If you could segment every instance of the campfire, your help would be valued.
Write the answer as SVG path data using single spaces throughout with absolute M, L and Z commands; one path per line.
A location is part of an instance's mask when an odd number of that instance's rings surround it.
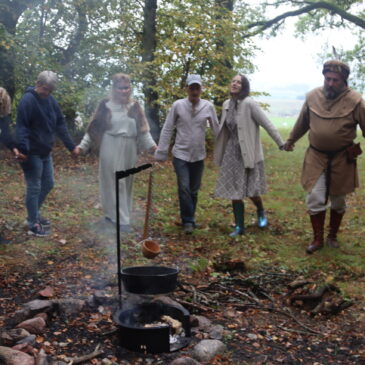
M 117 324 L 119 329 L 119 339 L 121 346 L 133 351 L 149 353 L 172 352 L 184 347 L 190 342 L 190 328 L 189 313 L 185 308 L 156 301 L 144 302 L 133 306 L 129 309 L 122 309 L 116 312 L 114 316 L 114 320 Z

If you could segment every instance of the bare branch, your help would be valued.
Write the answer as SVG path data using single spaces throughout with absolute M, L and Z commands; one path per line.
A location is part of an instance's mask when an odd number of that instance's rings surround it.
M 90 354 L 85 355 L 75 358 L 71 359 L 70 363 L 68 364 L 71 365 L 78 364 L 92 359 L 104 353 L 103 350 L 99 350 L 100 346 L 100 344 L 98 344 L 93 352 L 89 353 Z
M 78 27 L 76 32 L 74 36 L 70 41 L 68 47 L 64 51 L 60 63 L 63 65 L 67 65 L 72 59 L 75 53 L 79 49 L 80 44 L 84 37 L 88 27 L 88 25 L 85 8 L 83 7 L 84 3 L 80 5 L 75 5 L 76 10 L 78 14 Z
M 363 29 L 365 29 L 365 20 L 357 16 L 353 15 L 341 8 L 334 4 L 324 1 L 318 1 L 320 2 L 310 3 L 306 6 L 295 10 L 286 12 L 273 18 L 274 19 L 260 21 L 252 23 L 247 26 L 247 29 L 258 28 L 251 33 L 247 34 L 242 38 L 247 38 L 255 35 L 277 24 L 287 18 L 297 16 L 303 14 L 308 13 L 314 10 L 325 9 L 332 13 L 330 14 L 335 14 L 339 15 L 342 19 L 346 20 L 358 26 Z

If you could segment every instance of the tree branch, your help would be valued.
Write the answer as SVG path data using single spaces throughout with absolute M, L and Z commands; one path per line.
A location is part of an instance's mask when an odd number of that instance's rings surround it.
M 312 3 L 304 7 L 291 11 L 286 12 L 272 19 L 255 22 L 252 23 L 247 26 L 247 29 L 251 29 L 256 27 L 259 28 L 253 31 L 253 32 L 246 35 L 243 38 L 251 37 L 271 27 L 289 17 L 292 17 L 307 13 L 308 13 L 314 10 L 323 9 L 327 10 L 333 14 L 337 14 L 342 18 L 358 26 L 363 29 L 365 29 L 365 20 L 357 16 L 353 15 L 341 8 L 334 4 L 323 1 Z
M 85 4 L 81 3 L 80 5 L 75 5 L 76 10 L 78 14 L 78 27 L 76 32 L 74 36 L 70 41 L 68 47 L 63 52 L 60 62 L 63 65 L 67 65 L 72 59 L 75 53 L 78 49 L 82 40 L 84 37 L 88 27 L 88 24 L 86 15 Z

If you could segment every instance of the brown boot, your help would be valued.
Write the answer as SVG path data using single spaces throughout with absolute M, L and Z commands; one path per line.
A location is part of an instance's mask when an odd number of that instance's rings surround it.
M 337 233 L 339 229 L 344 213 L 341 213 L 341 214 L 336 211 L 332 209 L 331 208 L 330 221 L 329 234 L 328 234 L 326 242 L 328 246 L 334 248 L 338 248 L 339 244 L 337 240 Z
M 309 255 L 316 251 L 322 248 L 323 246 L 323 242 L 324 226 L 326 211 L 321 212 L 314 215 L 310 215 L 314 238 L 310 245 L 307 247 L 306 251 Z

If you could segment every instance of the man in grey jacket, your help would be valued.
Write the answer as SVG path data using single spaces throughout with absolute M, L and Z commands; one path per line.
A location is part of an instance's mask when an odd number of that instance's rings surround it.
M 161 132 L 159 143 L 155 155 L 155 159 L 161 161 L 167 160 L 170 141 L 174 130 L 176 129 L 176 133 L 175 142 L 172 150 L 174 167 L 177 178 L 180 212 L 183 229 L 185 233 L 190 234 L 196 228 L 195 215 L 198 193 L 201 183 L 204 166 L 204 160 L 206 156 L 205 141 L 207 123 L 208 121 L 215 134 L 217 133 L 219 126 L 214 105 L 210 102 L 200 98 L 202 91 L 202 81 L 200 75 L 189 75 L 187 79 L 186 88 L 187 98 L 177 100 L 173 104 L 169 112 Z

